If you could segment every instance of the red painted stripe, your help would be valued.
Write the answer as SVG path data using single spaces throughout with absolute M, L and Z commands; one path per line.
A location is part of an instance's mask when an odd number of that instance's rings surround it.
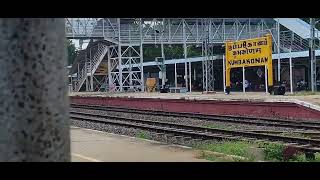
M 202 100 L 167 99 L 143 98 L 128 98 L 106 97 L 86 97 L 74 96 L 70 98 L 72 103 L 86 104 L 124 107 L 142 109 L 159 110 L 173 112 L 184 112 L 199 113 L 211 115 L 226 115 L 243 116 L 258 117 L 281 118 L 285 118 L 301 120 L 320 120 L 320 111 L 305 107 L 294 103 L 282 102 L 255 102 L 233 101 Z

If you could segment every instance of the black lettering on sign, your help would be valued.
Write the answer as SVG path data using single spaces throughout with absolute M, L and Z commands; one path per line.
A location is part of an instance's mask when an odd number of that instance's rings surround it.
M 233 49 L 237 49 L 237 45 L 235 43 L 232 48 Z
M 232 52 L 234 56 L 237 55 L 237 51 L 234 51 Z
M 245 40 L 242 44 L 242 47 L 245 48 L 247 47 L 247 44 Z

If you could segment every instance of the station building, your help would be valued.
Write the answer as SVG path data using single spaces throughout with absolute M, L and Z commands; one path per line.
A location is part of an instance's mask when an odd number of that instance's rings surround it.
M 138 19 L 127 18 L 68 18 L 66 29 L 68 39 L 89 40 L 87 48 L 79 51 L 75 60 L 70 69 L 70 91 L 104 91 L 113 92 L 146 91 L 146 82 L 148 78 L 156 78 L 156 89 L 160 89 L 164 85 L 174 88 L 183 89 L 188 92 L 201 91 L 224 91 L 224 76 L 223 78 L 225 55 L 225 42 L 256 38 L 271 34 L 272 40 L 273 78 L 274 84 L 280 83 L 285 84 L 287 91 L 312 90 L 312 84 L 320 90 L 320 82 L 319 63 L 316 59 L 320 57 L 318 30 L 310 31 L 310 24 L 299 18 L 198 18 L 191 19 L 147 18 Z M 232 68 L 231 73 L 231 91 L 243 91 L 243 78 L 248 84 L 246 91 L 265 91 L 265 67 L 246 67 L 244 74 L 242 68 Z M 311 62 L 310 55 L 313 51 L 315 59 Z M 310 50 L 310 42 L 313 42 Z

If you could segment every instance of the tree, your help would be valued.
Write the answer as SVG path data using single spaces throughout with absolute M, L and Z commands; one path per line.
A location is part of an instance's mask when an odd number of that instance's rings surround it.
M 66 44 L 67 42 L 67 46 L 68 60 L 68 65 L 72 65 L 74 60 L 75 60 L 77 53 L 77 52 L 76 48 L 74 44 L 71 40 L 67 39 Z
M 301 18 L 302 20 L 309 24 L 310 24 L 310 18 Z M 315 27 L 315 28 L 320 29 L 320 23 L 318 23 Z M 315 21 L 320 20 L 320 18 L 315 18 Z

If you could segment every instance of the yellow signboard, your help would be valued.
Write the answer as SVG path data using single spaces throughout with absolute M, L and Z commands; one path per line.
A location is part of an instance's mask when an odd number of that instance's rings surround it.
M 226 88 L 230 87 L 230 69 L 233 68 L 241 67 L 264 66 L 268 69 L 268 85 L 271 86 L 273 85 L 272 59 L 272 39 L 270 33 L 264 37 L 251 39 L 243 40 L 232 42 L 226 42 L 225 49 L 226 47 Z

